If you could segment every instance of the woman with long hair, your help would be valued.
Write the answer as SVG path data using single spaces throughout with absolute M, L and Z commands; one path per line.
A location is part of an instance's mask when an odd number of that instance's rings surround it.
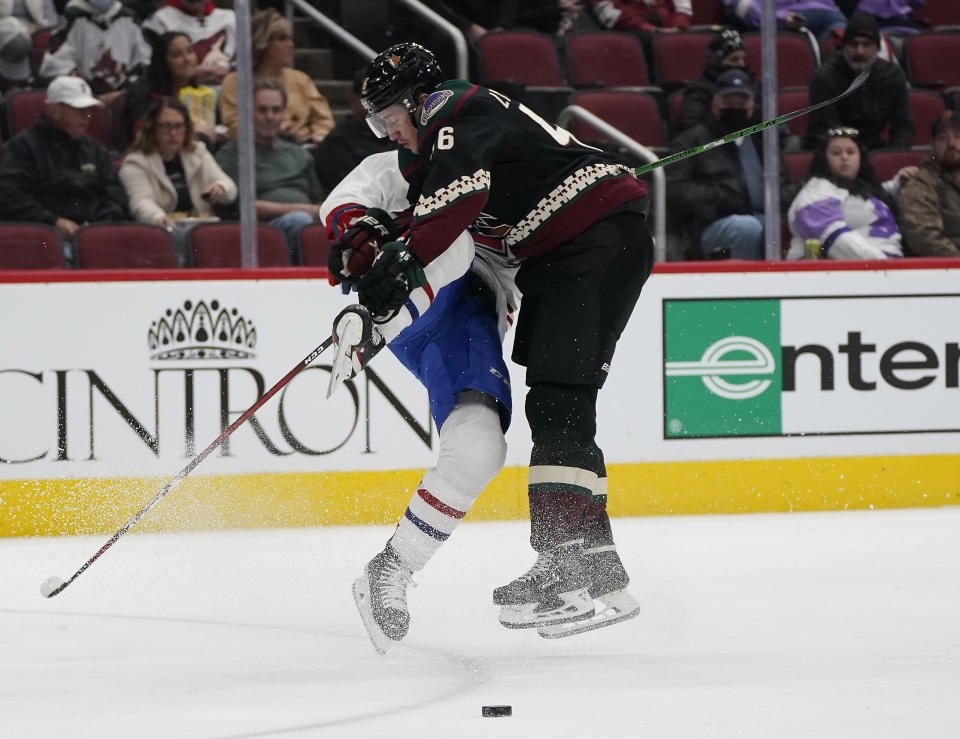
M 163 97 L 172 97 L 188 104 L 195 134 L 209 144 L 215 143 L 219 137 L 215 129 L 216 94 L 213 89 L 199 83 L 197 79 L 199 64 L 193 43 L 188 35 L 182 32 L 167 32 L 156 38 L 153 43 L 150 63 L 144 75 L 125 95 L 123 111 L 124 129 L 128 142 L 135 136 L 145 114 L 156 101 Z
M 789 208 L 788 219 L 792 237 L 787 257 L 791 259 L 804 258 L 806 241 L 817 241 L 821 257 L 844 260 L 881 259 L 903 256 L 902 240 L 895 216 L 896 198 L 902 183 L 916 172 L 916 167 L 904 167 L 889 181 L 880 183 L 858 132 L 852 128 L 829 129 L 816 149 L 811 163 L 809 177 Z
M 334 126 L 334 118 L 327 100 L 318 90 L 308 75 L 291 67 L 294 49 L 293 30 L 289 21 L 272 8 L 253 14 L 251 21 L 252 66 L 254 82 L 266 79 L 276 80 L 287 93 L 287 105 L 281 135 L 305 144 L 319 143 Z M 224 79 L 219 100 L 221 121 L 228 129 L 227 135 L 234 139 L 237 134 L 237 74 L 231 73 Z
M 236 184 L 221 169 L 202 141 L 195 140 L 193 125 L 186 107 L 176 98 L 164 97 L 156 101 L 144 117 L 135 141 L 123 159 L 119 175 L 128 195 L 133 216 L 139 222 L 173 228 L 185 218 L 208 218 L 213 216 L 211 205 L 233 203 L 237 194 Z

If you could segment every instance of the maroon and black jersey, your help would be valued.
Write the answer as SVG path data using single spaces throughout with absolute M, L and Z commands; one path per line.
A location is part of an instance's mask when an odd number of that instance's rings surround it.
M 400 167 L 410 186 L 409 200 L 415 204 L 409 246 L 425 265 L 430 262 L 470 225 L 483 234 L 500 237 L 518 259 L 544 253 L 574 237 L 617 206 L 646 195 L 646 184 L 615 156 L 583 144 L 565 130 L 549 124 L 525 106 L 499 93 L 459 79 L 445 82 L 425 100 L 418 122 L 419 156 L 400 148 Z

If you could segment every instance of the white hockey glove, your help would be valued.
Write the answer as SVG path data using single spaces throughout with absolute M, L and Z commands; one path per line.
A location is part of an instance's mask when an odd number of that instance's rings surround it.
M 332 364 L 330 382 L 328 386 L 327 399 L 331 396 L 340 385 L 358 375 L 372 358 L 385 346 L 385 341 L 374 325 L 369 311 L 361 305 L 351 305 L 344 309 L 334 320 L 332 337 L 334 353 Z

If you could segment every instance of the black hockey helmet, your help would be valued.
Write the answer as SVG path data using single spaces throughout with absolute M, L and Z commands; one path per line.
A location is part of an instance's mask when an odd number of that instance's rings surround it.
M 423 92 L 432 92 L 445 79 L 434 54 L 419 44 L 407 42 L 392 46 L 373 59 L 368 66 L 361 86 L 361 101 L 369 114 L 374 114 L 394 104 L 401 104 L 412 114 L 416 109 L 416 97 Z

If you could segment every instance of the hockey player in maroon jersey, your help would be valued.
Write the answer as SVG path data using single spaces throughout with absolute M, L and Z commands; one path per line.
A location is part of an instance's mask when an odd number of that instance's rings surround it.
M 602 453 L 595 441 L 597 395 L 609 371 L 616 345 L 652 268 L 652 240 L 645 219 L 645 184 L 618 158 L 586 145 L 500 93 L 460 80 L 444 80 L 432 52 L 410 42 L 389 48 L 369 64 L 361 93 L 373 131 L 400 142 L 400 167 L 411 188 L 407 199 L 416 204 L 407 242 L 384 249 L 359 281 L 359 300 L 377 316 L 396 311 L 422 280 L 423 271 L 467 226 L 500 237 L 521 264 L 516 281 L 522 295 L 512 359 L 527 368 L 526 414 L 533 441 L 528 483 L 532 545 L 538 555 L 535 565 L 515 580 L 493 592 L 502 624 L 510 628 L 538 627 L 544 636 L 562 636 L 635 616 L 638 603 L 624 590 L 629 580 L 617 554 L 606 512 L 606 473 Z M 594 596 L 604 608 L 595 614 Z

